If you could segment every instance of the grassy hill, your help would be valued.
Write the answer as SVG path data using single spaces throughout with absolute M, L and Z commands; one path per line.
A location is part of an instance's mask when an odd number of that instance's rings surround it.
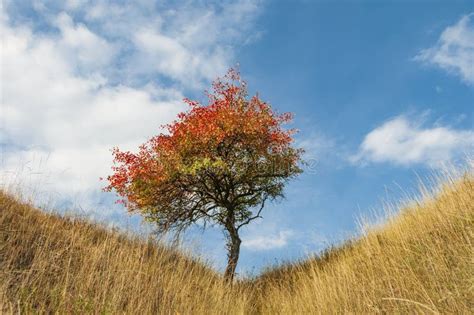
M 472 172 L 454 181 L 447 180 L 435 196 L 427 196 L 400 210 L 399 214 L 388 219 L 384 225 L 372 228 L 361 238 L 348 241 L 345 245 L 327 250 L 323 255 L 272 269 L 253 279 L 243 279 L 233 285 L 226 284 L 221 276 L 203 262 L 155 242 L 112 231 L 82 220 L 47 214 L 6 194 L 0 194 L 0 312 L 15 313 L 45 312 L 72 313 L 107 313 L 224 314 L 289 314 L 350 312 L 355 313 L 472 313 L 474 309 L 474 255 L 474 180 Z
M 365 313 L 433 313 L 472 314 L 474 310 L 474 183 L 472 175 L 467 175 L 453 183 L 445 183 L 434 198 L 427 196 L 422 200 L 402 209 L 399 214 L 391 218 L 381 227 L 370 229 L 363 238 L 353 240 L 338 248 L 330 249 L 323 256 L 272 270 L 262 275 L 257 280 L 263 288 L 261 307 L 262 313 L 342 313 L 346 312 Z M 268 296 L 269 303 L 264 303 Z
M 20 203 L 10 196 L 0 193 L 0 303 L 7 312 L 30 313 L 34 310 L 45 312 L 74 313 L 114 313 L 121 312 L 147 314 L 160 312 L 167 313 L 170 309 L 183 314 L 219 313 L 224 309 L 232 313 L 242 312 L 241 303 L 235 304 L 236 290 L 227 288 L 219 275 L 202 262 L 154 242 L 108 230 L 99 226 L 78 219 L 66 218 L 44 213 L 26 204 Z

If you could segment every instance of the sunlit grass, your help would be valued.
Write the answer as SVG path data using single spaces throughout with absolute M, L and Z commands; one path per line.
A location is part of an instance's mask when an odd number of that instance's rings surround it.
M 51 312 L 66 313 L 106 313 L 253 314 L 362 313 L 470 313 L 473 309 L 474 179 L 471 171 L 455 179 L 445 177 L 435 196 L 425 191 L 420 198 L 386 219 L 385 224 L 368 229 L 361 238 L 348 241 L 345 245 L 328 250 L 319 257 L 274 268 L 255 278 L 241 280 L 231 285 L 205 263 L 178 251 L 165 247 L 154 241 L 110 231 L 95 224 L 44 213 L 27 204 L 18 202 L 10 195 L 0 194 L 0 310 L 9 313 Z

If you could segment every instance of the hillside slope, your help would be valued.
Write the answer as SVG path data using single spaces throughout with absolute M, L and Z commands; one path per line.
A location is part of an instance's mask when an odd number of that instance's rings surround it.
M 272 269 L 253 279 L 244 279 L 231 286 L 225 283 L 220 275 L 201 262 L 157 243 L 110 231 L 91 223 L 46 214 L 5 194 L 0 194 L 0 311 L 29 313 L 33 310 L 42 312 L 77 313 L 92 312 L 103 313 L 228 314 L 288 314 L 352 312 L 357 313 L 470 313 L 474 310 L 473 279 L 474 211 L 474 181 L 472 173 L 453 182 L 447 181 L 435 197 L 428 196 L 401 211 L 381 227 L 370 229 L 365 236 L 329 250 L 322 256 Z
M 194 260 L 181 253 L 162 246 L 157 243 L 110 231 L 94 224 L 44 213 L 26 204 L 20 203 L 10 196 L 0 193 L 0 311 L 29 313 L 33 310 L 49 313 L 53 312 L 64 313 L 116 313 L 121 312 L 141 314 L 166 313 L 171 310 L 184 314 L 221 313 L 225 310 L 230 313 L 242 312 L 242 303 L 235 303 L 236 293 L 228 288 L 219 275 L 200 261 Z
M 434 198 L 429 196 L 401 210 L 399 214 L 390 218 L 382 227 L 369 229 L 364 237 L 348 242 L 343 246 L 329 250 L 322 257 L 280 267 L 263 274 L 257 281 L 260 290 L 261 312 L 266 313 L 298 314 L 317 313 L 343 313 L 347 312 L 364 313 L 444 313 L 465 314 L 474 312 L 474 182 L 472 174 L 450 183 L 446 182 Z M 271 298 L 271 303 L 264 303 Z

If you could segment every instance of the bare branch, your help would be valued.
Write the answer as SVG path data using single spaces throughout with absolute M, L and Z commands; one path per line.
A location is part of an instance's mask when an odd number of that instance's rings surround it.
M 264 207 L 266 201 L 268 197 L 266 194 L 262 201 L 261 206 L 256 215 L 248 218 L 248 219 L 243 222 L 237 226 L 236 230 L 238 231 L 241 227 L 248 224 L 255 219 L 260 218 L 262 218 L 261 215 L 260 215 Z

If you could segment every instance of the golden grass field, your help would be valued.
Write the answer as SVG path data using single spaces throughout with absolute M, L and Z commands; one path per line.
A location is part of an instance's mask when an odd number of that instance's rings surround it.
M 233 284 L 226 283 L 220 274 L 201 261 L 152 241 L 113 231 L 79 219 L 67 218 L 45 213 L 4 193 L 0 193 L 0 313 L 57 313 L 212 314 L 319 314 L 342 313 L 436 313 L 469 314 L 474 312 L 474 178 L 471 170 L 455 179 L 446 176 L 434 194 L 425 193 L 382 224 L 369 229 L 358 238 L 348 241 L 342 246 L 329 249 L 322 255 L 302 261 L 273 268 L 254 278 L 239 280 Z

